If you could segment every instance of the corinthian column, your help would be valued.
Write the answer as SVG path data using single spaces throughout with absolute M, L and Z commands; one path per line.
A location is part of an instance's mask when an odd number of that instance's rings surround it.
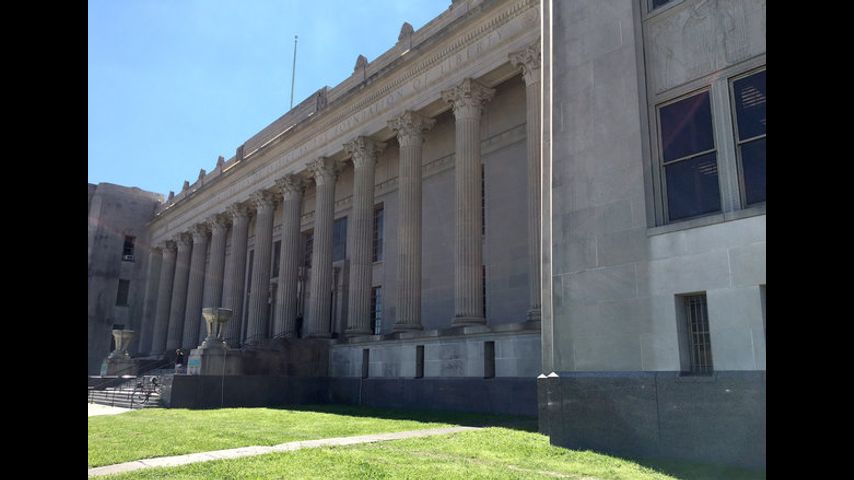
M 177 254 L 171 301 L 168 332 L 166 346 L 167 352 L 181 347 L 185 309 L 187 301 L 187 290 L 189 277 L 191 242 L 192 240 L 190 234 L 182 233 L 177 236 L 175 240 L 177 244 Z
M 158 284 L 162 261 L 162 253 L 160 247 L 154 247 L 150 249 L 148 268 L 146 279 L 146 285 L 142 316 L 139 331 L 138 352 L 144 355 L 151 352 L 151 347 L 152 331 L 157 300 Z
M 223 306 L 232 310 L 232 320 L 227 323 L 224 339 L 229 346 L 236 347 L 240 345 L 240 336 L 243 314 L 246 264 L 249 218 L 249 210 L 245 205 L 236 204 L 229 207 L 227 211 L 232 219 L 232 233 L 231 250 L 226 274 L 228 281 L 223 300 Z
M 322 157 L 312 162 L 309 166 L 316 183 L 316 193 L 315 226 L 313 240 L 312 265 L 310 291 L 310 304 L 307 337 L 330 337 L 330 324 L 332 285 L 332 257 L 334 202 L 334 191 L 339 167 L 330 159 Z
M 190 266 L 187 299 L 184 321 L 184 327 L 182 341 L 183 348 L 187 350 L 197 347 L 200 328 L 203 320 L 201 314 L 205 272 L 205 260 L 207 249 L 207 226 L 203 224 L 197 224 L 191 229 L 193 244 Z
M 169 320 L 169 314 L 176 258 L 176 244 L 172 241 L 166 241 L 162 246 L 162 261 L 158 286 L 153 330 L 152 333 L 151 354 L 158 355 L 165 353 Z
M 485 104 L 494 97 L 495 90 L 487 88 L 472 79 L 465 79 L 460 85 L 442 93 L 443 99 L 452 104 L 455 117 L 455 211 L 456 225 L 455 248 L 455 315 L 452 323 L 456 325 L 477 324 L 485 323 L 482 300 L 482 254 L 481 157 L 480 120 Z
M 353 335 L 370 334 L 370 300 L 372 280 L 372 245 L 375 165 L 378 157 L 387 144 L 376 142 L 362 135 L 344 145 L 345 151 L 350 154 L 354 165 L 353 209 L 350 219 L 349 235 L 350 243 L 349 251 L 350 261 L 348 313 L 346 333 Z
M 281 255 L 279 271 L 274 336 L 294 337 L 296 333 L 297 299 L 297 293 L 298 271 L 301 259 L 299 255 L 301 239 L 300 232 L 301 205 L 305 183 L 304 179 L 297 175 L 289 174 L 275 182 L 283 194 Z
M 267 337 L 268 303 L 270 285 L 273 219 L 275 203 L 274 195 L 266 190 L 252 194 L 252 201 L 256 208 L 257 214 L 255 228 L 255 249 L 249 302 L 247 336 L 247 344 L 256 345 L 260 343 Z
M 399 183 L 398 192 L 399 198 L 398 251 L 396 317 L 393 331 L 421 330 L 421 253 L 422 203 L 422 146 L 424 139 L 423 133 L 433 127 L 435 120 L 424 117 L 412 111 L 406 111 L 399 117 L 388 122 L 389 127 L 395 131 L 400 146 L 399 163 Z
M 540 229 L 541 221 L 540 214 L 541 210 L 540 205 L 541 192 L 540 187 L 541 170 L 540 161 L 540 57 L 540 46 L 539 39 L 536 43 L 518 52 L 510 54 L 510 62 L 516 66 L 521 66 L 526 87 L 526 132 L 528 176 L 528 216 L 530 299 L 530 307 L 528 313 L 528 321 L 540 321 L 541 261 L 540 257 L 541 239 Z
M 211 232 L 210 258 L 208 267 L 205 272 L 204 289 L 202 308 L 222 306 L 223 277 L 225 260 L 225 249 L 228 217 L 221 214 L 213 216 L 206 221 L 207 225 Z M 198 344 L 201 344 L 204 339 L 207 335 L 206 327 L 203 325 L 199 332 Z

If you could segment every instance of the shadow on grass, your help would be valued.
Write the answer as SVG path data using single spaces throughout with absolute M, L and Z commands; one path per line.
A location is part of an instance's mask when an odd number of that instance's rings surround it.
M 640 465 L 650 468 L 659 472 L 679 479 L 692 480 L 762 480 L 766 479 L 766 471 L 761 469 L 756 469 L 729 467 L 707 464 L 670 461 L 664 461 L 644 459 L 629 459 Z
M 484 427 L 501 427 L 530 432 L 536 432 L 538 426 L 537 417 L 489 414 L 440 410 L 421 410 L 382 408 L 337 404 L 329 404 L 325 405 L 291 405 L 273 406 L 268 408 L 288 410 L 319 412 L 354 417 L 364 417 L 399 420 L 407 420 L 425 422 L 445 423 L 463 426 Z

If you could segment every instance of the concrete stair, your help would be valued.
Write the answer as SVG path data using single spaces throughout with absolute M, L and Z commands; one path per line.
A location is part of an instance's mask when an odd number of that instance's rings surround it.
M 104 405 L 135 409 L 144 408 L 156 408 L 160 407 L 160 394 L 152 391 L 149 395 L 147 400 L 143 405 L 140 393 L 136 388 L 139 378 L 134 377 L 128 379 L 119 385 L 101 390 L 90 389 L 88 392 L 88 402 Z M 151 389 L 151 378 L 157 376 L 161 386 L 165 380 L 163 377 L 174 375 L 173 369 L 162 369 L 163 373 L 158 373 L 162 370 L 157 370 L 150 372 L 142 377 L 146 388 Z

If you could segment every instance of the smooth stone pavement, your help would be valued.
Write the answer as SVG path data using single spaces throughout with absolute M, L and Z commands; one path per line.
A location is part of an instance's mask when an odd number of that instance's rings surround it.
M 329 446 L 340 446 L 439 435 L 479 429 L 475 427 L 466 427 L 461 426 L 441 428 L 418 430 L 389 433 L 290 442 L 271 446 L 254 446 L 189 454 L 185 455 L 147 459 L 88 469 L 88 476 L 93 477 L 127 472 L 145 468 L 177 466 L 200 462 L 244 457 L 297 450 L 305 448 L 313 448 Z
M 119 414 L 131 411 L 131 409 L 97 404 L 92 403 L 88 403 L 88 416 L 111 415 Z

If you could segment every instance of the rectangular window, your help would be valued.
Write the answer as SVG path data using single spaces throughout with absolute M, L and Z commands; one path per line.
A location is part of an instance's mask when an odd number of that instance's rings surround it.
M 371 330 L 374 335 L 380 335 L 382 332 L 382 286 L 373 287 L 371 293 L 371 310 L 370 314 L 371 322 Z
M 486 270 L 485 265 L 482 265 L 482 308 L 483 316 L 486 317 L 487 311 L 486 283 Z
M 763 70 L 745 77 L 738 78 L 732 82 L 732 96 L 734 103 L 734 110 L 736 117 L 736 125 L 735 129 L 739 162 L 740 189 L 744 205 L 749 205 L 766 202 L 766 71 Z
M 495 378 L 495 341 L 488 341 L 484 343 L 484 378 Z
M 116 302 L 116 306 L 128 306 L 129 288 L 129 280 L 120 279 L 119 281 Z
M 335 221 L 333 227 L 333 262 L 343 260 L 346 258 L 346 248 L 347 226 L 347 217 L 345 217 Z
M 424 378 L 424 346 L 419 344 L 416 348 L 416 369 L 415 378 Z
M 665 5 L 673 0 L 651 0 L 652 9 L 655 9 Z
M 313 230 L 303 233 L 304 257 L 304 266 L 307 268 L 311 268 L 312 257 L 313 247 Z
M 123 261 L 134 261 L 134 251 L 135 237 L 131 236 L 125 236 L 124 239 L 123 250 L 122 257 Z
M 384 208 L 382 204 L 379 205 L 374 208 L 373 229 L 373 249 L 372 262 L 383 261 L 383 220 Z
M 242 316 L 242 337 L 244 341 L 248 339 L 246 337 L 248 330 L 248 324 L 249 308 L 248 308 L 252 284 L 252 277 L 254 261 L 254 249 L 248 251 L 248 255 L 247 268 L 245 282 L 245 293 Z
M 279 274 L 280 263 L 281 257 L 281 241 L 276 241 L 273 246 L 273 259 L 272 270 L 271 268 L 272 273 L 271 278 L 277 278 Z
M 481 231 L 482 235 L 485 235 L 485 217 L 486 219 L 485 212 L 486 207 L 485 194 L 485 169 L 482 163 L 481 165 L 481 189 L 482 193 L 481 198 L 481 218 L 482 226 Z
M 365 379 L 369 377 L 369 349 L 363 349 L 362 360 L 362 374 L 361 378 Z
M 713 369 L 712 354 L 709 327 L 706 294 L 701 294 L 677 296 L 677 303 L 681 311 L 677 318 L 680 325 L 680 354 L 683 373 L 694 375 L 712 375 Z
M 668 221 L 672 221 L 694 217 L 720 211 L 721 205 L 717 163 L 709 91 L 702 93 L 659 107 L 660 142 L 663 174 L 663 187 Z

